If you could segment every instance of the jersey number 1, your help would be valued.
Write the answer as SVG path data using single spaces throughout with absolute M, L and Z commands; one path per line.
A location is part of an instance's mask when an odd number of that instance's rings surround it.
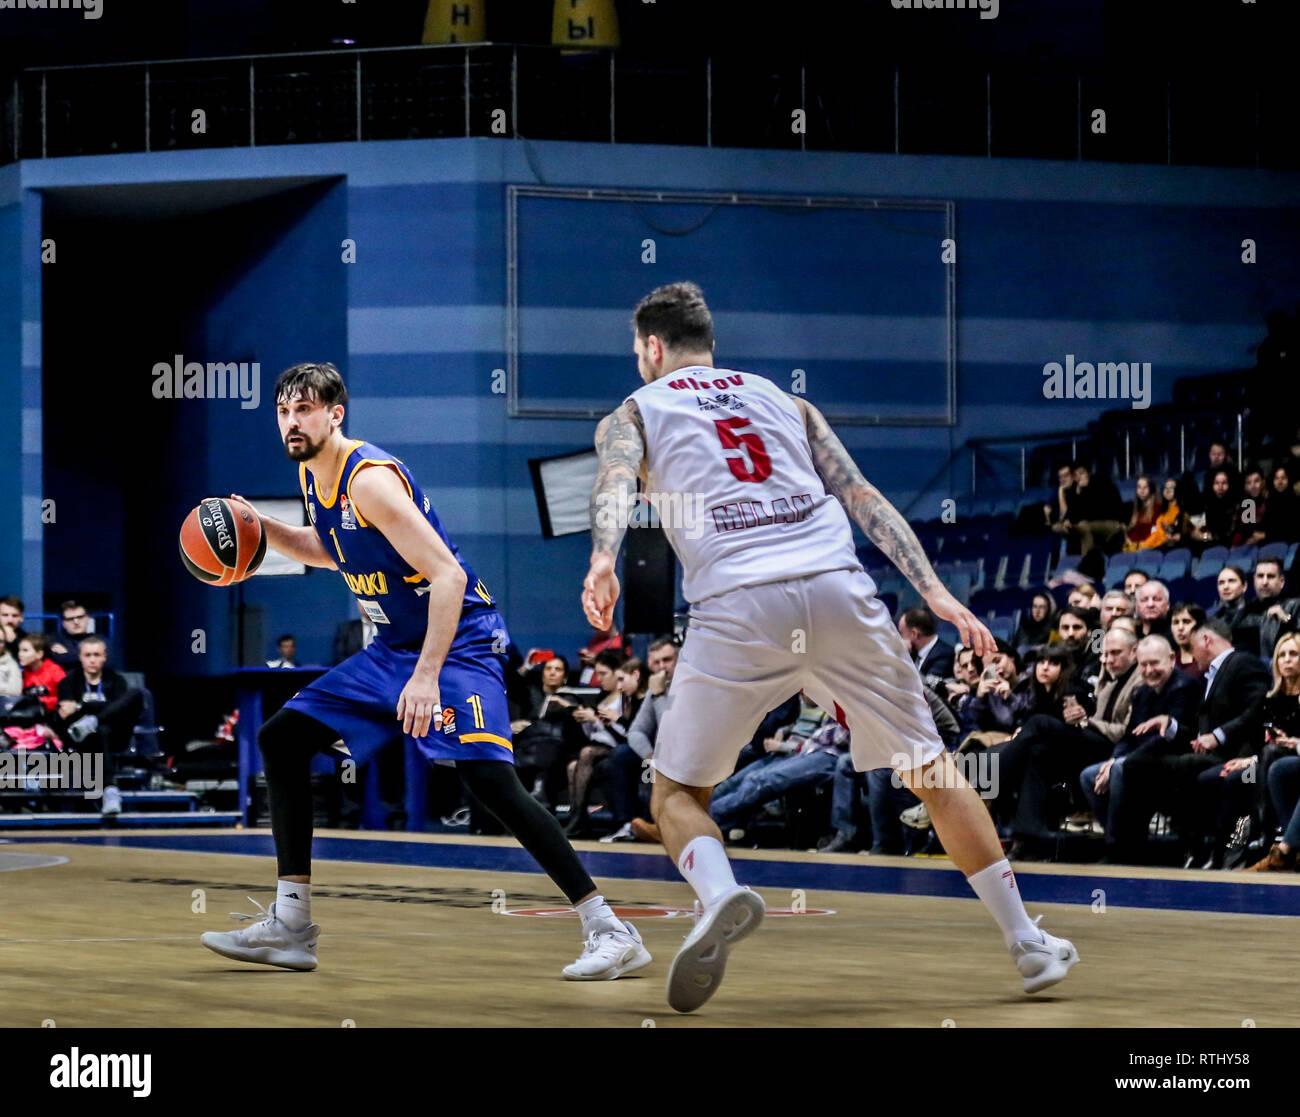
M 759 483 L 766 480 L 772 473 L 771 461 L 761 437 L 756 433 L 750 432 L 738 434 L 738 430 L 752 425 L 749 419 L 742 417 L 714 420 L 722 446 L 729 451 L 735 451 L 725 455 L 733 476 L 740 481 Z M 745 463 L 746 450 L 752 470 L 747 469 Z

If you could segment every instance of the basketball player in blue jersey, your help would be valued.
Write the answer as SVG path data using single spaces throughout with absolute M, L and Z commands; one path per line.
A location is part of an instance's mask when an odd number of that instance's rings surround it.
M 202 934 L 202 944 L 226 957 L 298 970 L 316 969 L 319 927 L 310 920 L 312 814 L 310 764 L 314 754 L 327 749 L 362 766 L 401 733 L 410 738 L 428 760 L 452 759 L 468 791 L 509 830 L 562 890 L 581 918 L 585 943 L 581 956 L 562 971 L 571 980 L 610 980 L 652 961 L 635 928 L 614 916 L 552 816 L 524 788 L 515 771 L 504 678 L 505 654 L 509 639 L 492 595 L 449 539 L 428 498 L 402 462 L 374 445 L 342 434 L 347 391 L 334 365 L 307 363 L 286 370 L 274 386 L 279 429 L 288 457 L 296 463 L 311 526 L 292 526 L 262 515 L 268 544 L 298 562 L 339 571 L 378 631 L 372 643 L 297 693 L 258 730 L 258 745 L 262 751 L 279 873 L 276 901 L 238 931 Z

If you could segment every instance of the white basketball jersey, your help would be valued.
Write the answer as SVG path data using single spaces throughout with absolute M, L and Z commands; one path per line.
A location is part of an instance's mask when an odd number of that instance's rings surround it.
M 850 521 L 837 499 L 828 493 L 814 467 L 801 411 L 775 383 L 757 374 L 698 366 L 678 370 L 632 393 L 645 427 L 649 501 L 659 510 L 660 522 L 684 569 L 683 592 L 691 603 L 740 587 L 847 568 L 862 569 L 854 548 Z

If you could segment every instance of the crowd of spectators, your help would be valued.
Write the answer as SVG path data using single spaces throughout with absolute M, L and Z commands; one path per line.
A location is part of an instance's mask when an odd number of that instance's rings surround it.
M 121 812 L 121 797 L 117 782 L 117 759 L 129 745 L 132 733 L 143 711 L 143 692 L 108 665 L 108 642 L 92 632 L 90 614 L 82 603 L 71 599 L 60 605 L 59 622 L 54 636 L 24 629 L 26 614 L 23 600 L 11 595 L 0 598 L 0 749 L 71 751 L 100 755 L 103 788 L 100 809 L 107 816 Z M 44 806 L 44 800 L 34 798 L 31 803 Z

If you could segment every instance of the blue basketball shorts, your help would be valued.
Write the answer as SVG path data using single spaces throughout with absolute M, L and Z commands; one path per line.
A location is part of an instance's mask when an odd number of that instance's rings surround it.
M 494 610 L 476 610 L 463 617 L 438 679 L 443 718 L 440 730 L 431 721 L 427 737 L 408 736 L 428 760 L 514 760 L 511 727 L 504 680 L 504 650 L 509 640 L 502 617 Z M 399 696 L 412 675 L 419 656 L 419 649 L 394 649 L 376 640 L 298 692 L 284 706 L 307 715 L 336 730 L 357 766 L 363 765 L 388 743 L 402 736 L 402 723 L 396 713 Z

